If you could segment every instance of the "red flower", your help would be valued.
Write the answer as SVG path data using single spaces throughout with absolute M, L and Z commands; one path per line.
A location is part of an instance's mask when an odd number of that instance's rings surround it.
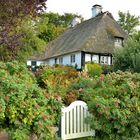
M 41 123 L 38 125 L 41 127 L 44 125 Z
M 47 118 L 47 116 L 45 114 L 43 117 L 43 120 L 46 120 Z

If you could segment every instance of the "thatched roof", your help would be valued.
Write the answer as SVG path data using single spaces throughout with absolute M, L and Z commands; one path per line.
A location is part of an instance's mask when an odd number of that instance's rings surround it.
M 53 57 L 59 56 L 61 55 L 79 51 L 90 52 L 94 53 L 111 54 L 113 53 L 114 45 L 114 39 L 115 35 L 117 37 L 125 38 L 126 36 L 125 32 L 121 29 L 120 25 L 114 20 L 110 13 L 106 12 L 105 13 L 101 13 L 101 14 L 95 17 L 83 22 L 79 24 L 74 27 L 68 29 L 61 35 L 53 41 L 46 47 L 46 51 L 43 57 L 43 59 L 47 59 Z

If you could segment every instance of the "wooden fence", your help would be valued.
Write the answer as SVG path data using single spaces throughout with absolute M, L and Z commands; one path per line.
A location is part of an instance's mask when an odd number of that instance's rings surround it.
M 81 101 L 76 101 L 72 103 L 67 107 L 63 107 L 62 109 L 61 126 L 61 136 L 62 140 L 72 139 L 77 138 L 90 136 L 94 136 L 95 135 L 95 131 L 90 129 L 90 126 L 89 125 L 85 123 L 85 118 L 90 115 L 89 114 L 88 110 L 87 105 L 85 102 Z

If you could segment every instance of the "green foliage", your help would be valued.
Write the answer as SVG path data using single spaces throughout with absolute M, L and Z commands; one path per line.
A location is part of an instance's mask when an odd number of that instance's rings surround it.
M 85 137 L 83 138 L 79 138 L 75 140 L 94 140 L 94 138 L 92 137 Z
M 73 68 L 68 66 L 55 65 L 57 66 L 44 66 L 42 70 L 39 71 L 39 73 L 37 73 L 36 78 L 37 76 L 37 80 L 40 86 L 45 89 L 51 94 L 59 96 L 59 95 L 63 95 L 63 93 L 65 94 L 66 89 L 71 82 L 75 81 L 78 76 L 78 72 Z
M 68 28 L 72 20 L 75 16 L 77 16 L 82 19 L 82 17 L 74 14 L 68 13 L 63 14 L 65 15 L 61 15 L 54 13 L 42 13 L 38 16 L 33 17 L 33 15 L 30 15 L 32 12 L 35 13 L 37 12 L 35 11 L 28 12 L 31 10 L 30 8 L 26 10 L 24 8 L 29 6 L 28 4 L 23 4 L 23 8 L 20 3 L 16 6 L 12 5 L 17 2 L 17 0 L 14 0 L 11 4 L 10 0 L 7 1 L 11 6 L 12 4 L 11 11 L 13 8 L 14 15 L 10 16 L 10 17 L 3 13 L 3 10 L 1 15 L 0 16 L 1 21 L 4 25 L 4 27 L 0 28 L 0 60 L 3 61 L 9 61 L 16 60 L 21 62 L 25 62 L 28 58 L 32 56 L 41 55 L 48 43 L 53 40 L 57 37 L 67 28 Z M 35 6 L 42 8 L 43 5 L 46 0 L 40 1 L 33 0 L 34 3 L 33 3 L 29 1 L 30 6 Z M 23 15 L 20 13 L 15 13 L 16 8 L 23 10 L 23 11 L 25 15 Z M 5 8 L 8 8 L 7 10 L 9 10 L 9 6 Z M 6 17 L 3 21 L 4 16 L 6 16 Z M 21 6 L 20 9 L 18 6 Z M 5 12 L 5 9 L 1 8 L 4 10 Z
M 111 72 L 113 72 L 114 68 L 113 69 L 113 65 L 104 65 L 106 64 L 102 65 L 103 74 L 107 74 Z
M 114 59 L 113 63 L 115 71 L 116 70 L 122 70 L 123 71 L 130 70 L 130 69 L 132 66 L 132 62 L 130 57 L 127 53 L 127 50 L 126 52 L 124 48 L 120 48 L 115 50 L 113 59 Z
M 27 60 L 27 58 L 32 56 L 39 52 L 40 53 L 42 53 L 46 45 L 45 41 L 39 38 L 38 35 L 45 27 L 44 26 L 45 23 L 42 22 L 39 24 L 34 21 L 29 18 L 28 18 L 23 22 L 22 23 L 22 28 L 19 28 L 19 32 L 20 32 L 25 35 L 24 36 L 22 39 L 22 46 L 20 50 L 19 50 L 17 54 L 17 58 L 16 58 L 17 60 L 22 62 Z
M 48 43 L 53 40 L 61 34 L 65 29 L 64 27 L 59 26 L 55 26 L 55 25 L 51 23 L 49 24 L 48 24 L 46 28 L 43 32 L 39 34 L 39 38 L 42 39 L 47 43 Z
M 8 62 L 6 63 L 0 62 L 0 98 L 1 96 L 0 103 L 0 129 L 4 130 L 5 129 L 13 140 L 27 139 L 32 133 L 36 134 L 38 138 L 45 137 L 49 139 L 53 139 L 54 136 L 52 135 L 51 130 L 50 128 L 55 125 L 59 118 L 61 105 L 61 104 L 62 103 L 52 96 L 49 96 L 49 94 L 40 89 L 37 84 L 34 75 L 30 72 L 27 69 L 25 65 L 19 64 L 16 62 Z
M 51 13 L 47 13 L 42 15 L 43 17 L 46 16 L 48 17 L 49 21 L 49 23 L 56 25 L 54 26 L 68 27 L 69 27 L 74 17 L 77 17 L 81 19 L 82 22 L 83 18 L 79 15 L 74 14 L 70 13 L 65 13 L 62 15 L 57 14 L 59 13 L 55 13 L 49 12 Z
M 27 30 L 26 34 L 20 31 L 21 28 L 23 28 L 23 22 L 28 22 L 27 19 L 29 16 L 33 21 L 37 15 L 45 10 L 47 0 L 27 0 L 23 1 L 19 0 L 7 0 L 5 1 L 1 0 L 0 3 L 0 60 L 3 61 L 19 60 L 20 52 L 22 48 L 22 52 L 25 48 L 26 54 L 29 54 L 30 55 L 31 50 L 30 52 L 26 51 L 26 45 L 23 43 L 22 39 L 23 39 L 27 38 L 25 37 L 28 33 L 28 31 Z M 36 45 L 37 41 L 34 40 L 34 44 L 33 43 L 30 47 L 33 48 L 34 45 L 37 46 L 38 46 L 39 43 Z M 25 54 L 25 53 L 21 55 L 24 56 Z M 33 36 L 32 34 L 31 38 Z
M 130 35 L 131 35 L 135 32 L 137 27 L 140 25 L 140 20 L 139 22 L 140 17 L 136 17 L 135 15 L 131 15 L 129 12 L 129 11 L 126 13 L 120 12 L 119 10 L 119 14 L 118 12 L 119 16 L 119 18 L 118 22 L 126 32 Z
M 123 48 L 116 49 L 114 55 L 114 69 L 116 70 L 120 70 L 124 71 L 126 70 L 130 70 L 134 72 L 140 72 L 140 42 L 138 41 L 134 38 L 130 38 Z
M 68 87 L 66 91 L 66 95 L 64 97 L 64 102 L 66 105 L 70 105 L 70 103 L 74 102 L 72 101 L 80 100 L 87 101 L 89 97 L 89 92 L 92 92 L 92 90 L 94 83 L 93 85 L 93 81 L 90 77 L 90 80 L 89 77 L 85 77 L 81 76 L 83 77 L 79 77 L 77 81 L 71 83 Z
M 86 63 L 87 70 L 90 77 L 100 76 L 102 73 L 103 72 L 102 69 L 101 65 L 97 64 L 92 64 L 88 63 L 87 65 Z
M 16 60 L 21 62 L 25 62 L 26 61 L 28 57 L 30 57 L 38 52 L 40 52 L 41 53 L 46 45 L 45 41 L 39 38 L 38 35 L 41 31 L 41 27 L 38 26 L 44 26 L 44 23 L 40 23 L 39 25 L 29 17 L 25 17 L 20 24 L 20 26 L 14 28 L 14 32 L 10 32 L 7 34 L 11 34 L 11 36 L 15 35 L 15 32 L 21 35 L 20 37 L 19 44 L 15 44 L 16 49 L 11 50 L 9 49 L 4 45 L 0 47 L 0 60 L 5 61 L 9 61 Z
M 135 32 L 132 36 L 132 38 L 136 41 L 140 42 L 140 31 Z
M 128 72 L 122 72 L 120 71 L 116 73 L 112 73 L 105 76 L 102 75 L 101 77 L 92 80 L 93 85 L 91 89 L 87 91 L 88 95 L 88 99 L 86 94 L 85 94 L 88 104 L 89 110 L 92 115 L 92 116 L 87 119 L 87 121 L 90 125 L 92 129 L 95 129 L 96 133 L 96 134 L 95 138 L 101 140 L 101 139 L 106 140 L 124 140 L 129 139 L 133 140 L 140 139 L 140 134 L 139 136 L 140 128 L 140 117 L 139 119 L 140 113 L 140 94 L 139 96 L 140 90 L 140 74 L 134 73 L 136 74 L 132 74 Z
M 44 29 L 41 33 L 40 31 L 39 38 L 44 40 L 44 41 L 48 43 L 49 42 L 53 40 L 57 37 L 63 32 L 64 32 L 65 29 L 69 27 L 74 17 L 76 16 L 82 19 L 80 20 L 82 20 L 84 19 L 80 16 L 74 14 L 68 13 L 63 14 L 65 15 L 59 15 L 58 13 L 54 13 L 50 12 L 51 13 L 45 13 L 41 15 L 40 16 L 40 21 L 43 21 L 47 20 L 49 22 L 46 24 L 46 28 L 44 28 Z

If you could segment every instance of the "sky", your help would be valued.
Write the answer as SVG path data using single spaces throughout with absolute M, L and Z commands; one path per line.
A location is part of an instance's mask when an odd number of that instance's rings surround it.
M 83 19 L 87 19 L 91 18 L 91 9 L 93 5 L 97 4 L 102 5 L 103 9 L 102 12 L 109 11 L 111 13 L 112 13 L 113 16 L 117 21 L 118 17 L 118 11 L 125 12 L 129 11 L 131 15 L 140 16 L 140 0 L 47 0 L 47 12 L 53 12 L 61 14 L 68 13 L 72 13 L 80 15 L 83 15 L 81 16 L 85 18 Z

